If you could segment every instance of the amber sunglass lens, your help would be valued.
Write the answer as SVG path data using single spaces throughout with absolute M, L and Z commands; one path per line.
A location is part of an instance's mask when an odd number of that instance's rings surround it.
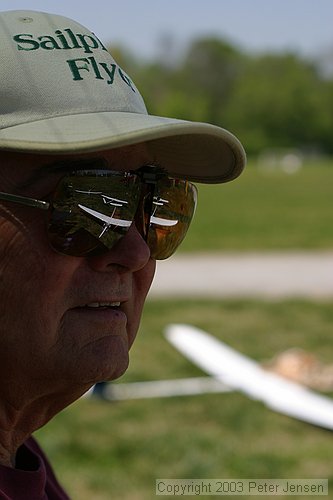
M 137 176 L 129 173 L 95 170 L 90 171 L 82 170 L 63 178 L 59 183 L 53 197 L 52 206 L 48 231 L 51 244 L 55 250 L 66 255 L 83 256 L 89 254 L 100 253 L 112 248 L 117 241 L 129 230 L 135 215 L 140 197 L 141 184 Z
M 150 248 L 152 257 L 158 260 L 164 260 L 171 256 L 179 246 L 183 240 L 189 227 L 195 211 L 197 200 L 197 191 L 195 186 L 188 181 L 166 178 L 157 183 L 154 195 L 147 241 Z

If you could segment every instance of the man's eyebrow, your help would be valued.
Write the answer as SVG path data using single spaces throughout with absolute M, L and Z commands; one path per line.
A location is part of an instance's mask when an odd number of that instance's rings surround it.
M 44 164 L 35 169 L 29 177 L 25 180 L 18 184 L 18 188 L 22 189 L 31 187 L 33 185 L 37 182 L 46 177 L 50 174 L 61 174 L 65 175 L 78 170 L 89 169 L 89 170 L 105 168 L 110 168 L 105 159 L 101 158 L 93 158 L 91 159 L 65 160 L 56 161 L 51 163 Z

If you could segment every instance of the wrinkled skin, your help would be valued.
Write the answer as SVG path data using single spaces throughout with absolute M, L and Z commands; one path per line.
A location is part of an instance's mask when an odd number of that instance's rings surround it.
M 16 450 L 33 431 L 43 425 L 55 414 L 76 399 L 96 382 L 118 378 L 127 368 L 129 351 L 137 332 L 145 299 L 154 275 L 155 263 L 150 257 L 149 249 L 133 224 L 126 236 L 108 252 L 98 257 L 74 257 L 58 254 L 49 247 L 45 226 L 45 213 L 41 210 L 0 201 L 0 306 L 1 312 L 0 335 L 0 463 L 13 466 Z M 59 178 L 59 174 L 49 173 L 32 184 L 22 187 L 35 170 L 56 160 L 56 156 L 29 155 L 0 152 L 0 190 L 42 199 L 52 191 Z M 138 168 L 147 161 L 143 145 L 100 153 L 63 157 L 68 159 L 103 158 L 112 170 L 131 170 Z M 90 302 L 121 302 L 120 308 L 94 310 L 84 307 Z

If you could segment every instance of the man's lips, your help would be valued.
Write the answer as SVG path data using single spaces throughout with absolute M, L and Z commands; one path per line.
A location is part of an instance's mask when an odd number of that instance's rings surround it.
M 92 337 L 97 339 L 103 336 L 127 336 L 128 344 L 132 344 L 136 335 L 136 314 L 133 301 L 133 295 L 130 293 L 126 295 L 104 295 L 104 297 L 93 295 L 81 297 L 73 303 L 71 308 L 67 310 L 66 321 L 70 324 L 73 331 L 77 329 L 83 334 L 90 338 Z
M 109 300 L 103 299 L 99 300 L 93 299 L 92 300 L 88 299 L 86 303 L 83 302 L 69 309 L 69 312 L 80 313 L 85 315 L 90 314 L 97 317 L 98 315 L 102 320 L 102 316 L 106 319 L 110 319 L 108 320 L 127 317 L 128 309 L 126 306 L 128 299 L 115 299 Z
M 127 323 L 128 317 L 128 312 L 124 302 L 118 301 L 94 301 L 86 304 L 77 306 L 72 308 L 68 311 L 76 317 L 78 321 L 83 320 L 86 325 L 88 325 L 90 321 L 97 322 L 96 325 L 108 325 L 122 323 Z
M 130 300 L 128 296 L 122 295 L 123 296 L 117 295 L 112 296 L 108 296 L 100 297 L 92 296 L 85 298 L 80 298 L 76 303 L 72 304 L 71 309 L 81 309 L 98 310 L 108 308 L 116 309 L 121 308 L 127 304 Z

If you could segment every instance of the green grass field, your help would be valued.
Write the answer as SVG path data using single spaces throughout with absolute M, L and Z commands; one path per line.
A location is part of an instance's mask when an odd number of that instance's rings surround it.
M 274 412 L 240 394 L 230 393 L 111 403 L 90 399 L 80 400 L 64 411 L 36 434 L 48 453 L 61 480 L 75 500 L 149 500 L 155 498 L 155 478 L 333 478 L 331 461 L 333 436 L 330 432 L 292 419 Z M 201 186 L 198 213 L 182 251 L 212 251 L 294 249 L 332 249 L 333 238 L 330 230 L 333 218 L 333 165 L 321 164 L 304 168 L 294 176 L 278 172 L 264 173 L 251 166 L 238 182 L 220 186 Z M 163 338 L 163 330 L 168 323 L 190 323 L 206 330 L 254 359 L 263 361 L 290 347 L 301 347 L 314 353 L 324 362 L 332 363 L 331 336 L 333 321 L 333 303 L 298 300 L 275 301 L 229 300 L 204 300 L 148 301 L 138 338 L 132 351 L 130 368 L 120 382 L 203 376 L 202 372 L 174 350 Z
M 250 250 L 327 249 L 333 247 L 333 240 L 330 228 L 333 218 L 333 162 L 323 162 L 316 164 L 307 164 L 295 174 L 289 175 L 280 170 L 263 170 L 250 163 L 238 180 L 223 185 L 199 185 L 199 196 L 197 212 L 181 250 L 187 252 L 212 250 L 217 251 Z

